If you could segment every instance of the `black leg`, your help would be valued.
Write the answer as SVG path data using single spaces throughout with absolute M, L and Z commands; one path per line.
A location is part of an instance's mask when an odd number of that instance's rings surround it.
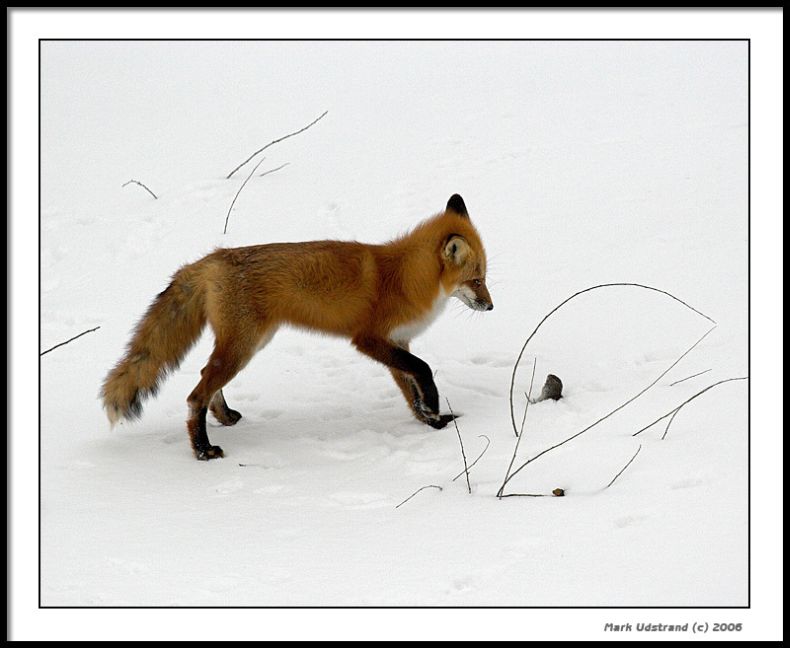
M 438 391 L 434 382 L 432 372 L 428 364 L 407 350 L 393 344 L 383 338 L 362 336 L 353 339 L 353 343 L 359 351 L 384 364 L 392 370 L 398 384 L 402 384 L 398 379 L 395 371 L 405 374 L 402 388 L 405 397 L 407 385 L 412 397 L 412 408 L 418 419 L 436 428 L 443 427 L 454 418 L 448 415 L 443 416 L 439 415 L 439 402 Z
M 207 408 L 203 407 L 195 411 L 193 410 L 190 418 L 187 422 L 188 430 L 192 447 L 197 459 L 202 460 L 208 460 L 225 456 L 220 446 L 212 446 L 206 433 L 206 420 Z

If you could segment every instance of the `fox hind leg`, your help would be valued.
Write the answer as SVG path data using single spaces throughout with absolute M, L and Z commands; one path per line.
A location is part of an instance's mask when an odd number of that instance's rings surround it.
M 228 426 L 235 425 L 242 417 L 241 413 L 230 408 L 225 400 L 222 388 L 215 393 L 210 402 L 209 406 L 209 410 L 222 425 Z M 207 367 L 200 370 L 203 377 Z
M 210 402 L 209 409 L 214 416 L 222 425 L 229 426 L 235 425 L 242 417 L 241 413 L 229 407 L 226 402 L 224 396 L 222 388 L 215 393 Z
M 211 444 L 208 438 L 206 428 L 206 415 L 209 407 L 216 403 L 217 408 L 212 408 L 212 412 L 219 411 L 221 416 L 225 413 L 219 406 L 220 399 L 224 403 L 221 390 L 247 363 L 255 352 L 258 340 L 237 336 L 231 341 L 217 338 L 215 346 L 207 364 L 201 372 L 201 380 L 189 396 L 187 400 L 190 412 L 187 427 L 192 447 L 197 459 L 208 460 L 224 456 L 222 448 Z

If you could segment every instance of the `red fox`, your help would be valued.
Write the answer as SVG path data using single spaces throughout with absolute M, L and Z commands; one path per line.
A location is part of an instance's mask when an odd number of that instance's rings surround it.
M 187 399 L 189 410 L 187 427 L 194 454 L 199 461 L 223 457 L 223 450 L 209 442 L 206 430 L 207 409 L 224 425 L 235 425 L 242 415 L 227 406 L 222 389 L 271 339 L 282 324 L 347 337 L 360 352 L 387 366 L 417 420 L 440 429 L 455 417 L 440 413 L 438 392 L 429 365 L 408 350 L 410 340 L 425 330 L 441 312 L 449 296 L 455 296 L 473 310 L 488 311 L 494 309 L 486 284 L 486 258 L 484 248 L 460 195 L 451 196 L 444 211 L 421 223 L 408 234 L 383 245 L 335 241 L 270 244 L 228 249 L 221 248 L 176 272 L 167 288 L 157 296 L 135 329 L 124 356 L 106 377 L 100 393 L 110 422 L 140 418 L 143 398 L 155 395 L 162 380 L 175 369 L 209 322 L 215 336 L 214 348 L 196 386 Z

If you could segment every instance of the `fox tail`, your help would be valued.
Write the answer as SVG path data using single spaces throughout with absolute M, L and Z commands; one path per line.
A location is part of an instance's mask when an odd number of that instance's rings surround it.
M 121 419 L 133 420 L 141 417 L 143 400 L 156 394 L 161 383 L 169 373 L 177 368 L 185 355 L 198 339 L 206 322 L 205 303 L 205 290 L 193 266 L 187 266 L 176 273 L 168 287 L 156 297 L 135 329 L 124 356 L 108 374 L 103 383 L 100 395 L 112 426 Z

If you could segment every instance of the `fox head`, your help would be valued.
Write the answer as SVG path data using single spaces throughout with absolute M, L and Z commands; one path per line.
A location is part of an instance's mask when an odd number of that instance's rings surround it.
M 448 293 L 459 299 L 471 309 L 481 311 L 489 311 L 493 309 L 493 303 L 486 285 L 486 256 L 480 237 L 472 224 L 465 204 L 460 195 L 454 194 L 449 200 L 446 207 L 443 220 L 449 220 L 452 231 L 444 237 L 441 253 L 442 271 L 442 281 Z

